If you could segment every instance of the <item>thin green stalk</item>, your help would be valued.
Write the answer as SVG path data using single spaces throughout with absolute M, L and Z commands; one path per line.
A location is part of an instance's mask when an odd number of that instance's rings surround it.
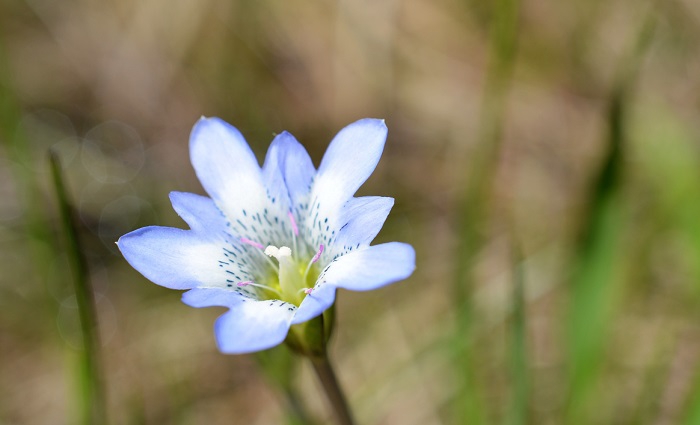
M 567 333 L 569 364 L 569 391 L 566 409 L 566 424 L 589 423 L 592 419 L 589 415 L 594 414 L 592 402 L 595 386 L 599 379 L 609 324 L 612 320 L 612 313 L 621 288 L 619 276 L 623 252 L 621 243 L 625 222 L 623 214 L 622 181 L 625 147 L 627 137 L 625 121 L 629 103 L 629 96 L 644 53 L 650 42 L 655 17 L 652 10 L 648 19 L 642 27 L 629 54 L 622 63 L 616 84 L 612 91 L 607 111 L 608 131 L 606 143 L 608 148 L 602 166 L 589 196 L 589 206 L 581 232 L 571 279 L 571 290 Z
M 99 353 L 99 343 L 97 331 L 97 318 L 93 292 L 89 279 L 89 270 L 82 249 L 74 213 L 69 201 L 59 158 L 54 152 L 49 152 L 51 172 L 59 208 L 61 223 L 65 236 L 66 250 L 73 275 L 74 289 L 78 307 L 83 345 L 80 367 L 81 402 L 80 423 L 87 424 L 106 424 L 106 418 L 104 394 L 100 376 Z
M 284 394 L 287 406 L 287 423 L 290 425 L 310 425 L 316 423 L 311 418 L 304 404 L 294 389 L 290 387 L 282 388 Z
M 510 351 L 511 355 L 512 395 L 511 408 L 507 423 L 513 425 L 525 425 L 528 421 L 529 387 L 529 378 L 527 358 L 525 302 L 524 273 L 522 259 L 519 251 L 514 247 L 514 268 L 512 302 L 513 308 Z
M 688 399 L 683 413 L 683 419 L 681 423 L 683 425 L 692 425 L 700 423 L 700 364 L 696 364 L 693 372 L 695 376 L 691 391 L 689 391 Z
M 623 117 L 626 107 L 621 95 L 617 92 L 612 99 L 609 114 L 609 150 L 588 203 L 590 208 L 581 231 L 582 238 L 579 245 L 571 281 L 571 297 L 567 333 L 569 347 L 570 389 L 567 411 L 567 423 L 585 423 L 586 407 L 599 374 L 602 352 L 618 286 L 618 265 L 621 259 L 620 238 L 624 223 L 621 209 L 622 205 L 619 195 L 622 163 Z
M 331 334 L 335 315 L 335 311 L 333 307 L 323 314 L 306 322 L 292 326 L 285 341 L 287 346 L 295 352 L 309 359 L 318 378 L 335 413 L 339 425 L 353 425 L 354 421 L 348 404 L 333 368 L 328 357 L 327 344 Z
M 497 0 L 494 4 L 489 62 L 486 85 L 482 101 L 478 133 L 478 147 L 474 159 L 470 164 L 469 173 L 465 174 L 462 186 L 466 188 L 458 207 L 458 244 L 457 255 L 454 260 L 455 266 L 454 298 L 457 315 L 457 332 L 455 336 L 459 341 L 467 341 L 466 349 L 456 349 L 465 345 L 461 343 L 455 343 L 455 358 L 458 364 L 463 385 L 456 397 L 455 404 L 456 409 L 455 420 L 461 423 L 479 424 L 484 422 L 483 405 L 478 394 L 478 385 L 476 384 L 475 361 L 471 345 L 472 337 L 470 328 L 473 317 L 471 301 L 471 295 L 475 282 L 472 274 L 474 257 L 483 244 L 483 236 L 480 231 L 483 227 L 487 211 L 487 205 L 501 144 L 504 111 L 509 84 L 515 60 L 518 20 L 519 0 Z
M 298 392 L 294 385 L 294 379 L 296 367 L 299 360 L 286 346 L 279 346 L 271 349 L 256 353 L 255 357 L 261 369 L 268 381 L 276 387 L 282 394 L 284 398 L 287 418 L 287 423 L 291 425 L 310 425 L 314 423 L 303 402 L 298 395 Z
M 327 397 L 334 410 L 339 425 L 354 425 L 355 422 L 345 396 L 340 385 L 334 370 L 326 354 L 322 356 L 310 356 L 309 358 L 312 364 L 314 370 L 319 380 L 323 387 Z
M 26 245 L 35 267 L 30 268 L 34 276 L 25 276 L 27 282 L 44 282 L 48 266 L 53 258 L 50 247 L 51 241 L 51 230 L 43 203 L 42 195 L 36 175 L 29 140 L 21 124 L 22 110 L 13 88 L 13 80 L 10 70 L 8 55 L 3 42 L 0 38 L 0 157 L 4 155 L 11 161 L 11 169 L 18 191 L 23 213 L 22 224 L 26 237 L 23 241 Z M 43 311 L 46 317 L 55 317 L 58 310 L 55 302 L 47 288 L 43 302 L 44 306 L 39 310 Z

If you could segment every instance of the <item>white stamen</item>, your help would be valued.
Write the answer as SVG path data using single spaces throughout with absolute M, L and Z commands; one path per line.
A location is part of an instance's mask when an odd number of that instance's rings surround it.
M 269 246 L 263 251 L 258 251 L 273 268 L 279 272 L 279 266 L 269 257 L 273 255 L 271 254 L 270 254 L 268 250 L 272 248 L 272 249 L 277 250 L 277 248 L 273 246 Z M 262 245 L 261 248 L 262 250 Z

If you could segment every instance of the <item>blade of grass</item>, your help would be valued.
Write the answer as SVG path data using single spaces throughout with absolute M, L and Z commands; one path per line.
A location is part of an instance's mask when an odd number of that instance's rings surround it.
M 525 425 L 528 421 L 529 391 L 529 378 L 526 339 L 526 323 L 525 308 L 524 267 L 521 254 L 516 245 L 513 249 L 513 262 L 514 266 L 513 281 L 512 306 L 513 311 L 511 322 L 510 364 L 512 379 L 512 397 L 509 415 L 507 417 L 506 424 L 515 425 Z
M 570 376 L 570 388 L 567 412 L 567 423 L 585 423 L 583 409 L 586 404 L 598 375 L 598 370 L 607 327 L 611 314 L 617 286 L 616 275 L 618 270 L 620 234 L 624 225 L 619 194 L 622 163 L 622 122 L 625 104 L 619 91 L 613 95 L 608 115 L 609 125 L 608 152 L 589 201 L 590 207 L 583 230 L 571 281 L 571 288 L 567 334 L 568 339 Z
M 501 143 L 502 124 L 505 107 L 506 96 L 515 59 L 519 0 L 499 0 L 494 3 L 494 18 L 492 22 L 490 52 L 485 91 L 483 97 L 480 115 L 480 125 L 477 136 L 479 144 L 474 160 L 470 164 L 470 172 L 465 174 L 462 186 L 466 188 L 458 208 L 458 229 L 459 233 L 457 255 L 455 262 L 454 296 L 458 322 L 455 337 L 455 357 L 463 384 L 455 399 L 455 418 L 458 423 L 480 424 L 484 422 L 483 404 L 480 400 L 475 373 L 475 361 L 470 342 L 465 349 L 456 348 L 465 346 L 461 341 L 472 341 L 470 326 L 472 319 L 471 295 L 474 285 L 472 273 L 474 257 L 483 243 L 483 236 L 480 232 L 486 216 L 488 199 Z
M 2 40 L 0 38 L 0 146 L 11 162 L 11 170 L 18 189 L 23 215 L 22 224 L 24 233 L 27 237 L 21 241 L 27 244 L 27 249 L 34 265 L 31 269 L 34 276 L 25 276 L 27 282 L 45 282 L 48 267 L 53 259 L 51 229 L 46 215 L 40 187 L 35 174 L 29 141 L 21 125 L 22 110 L 16 98 L 13 88 L 13 80 L 9 67 L 9 60 Z M 55 317 L 58 311 L 58 306 L 47 289 L 41 310 L 45 317 Z
M 86 424 L 106 424 L 105 399 L 100 374 L 99 345 L 96 310 L 94 296 L 90 282 L 87 262 L 84 256 L 74 213 L 69 201 L 59 158 L 54 152 L 49 152 L 50 168 L 59 208 L 61 223 L 65 238 L 66 250 L 73 276 L 74 289 L 78 307 L 82 340 L 83 344 L 80 363 L 80 381 L 81 392 L 80 396 L 81 406 L 79 423 Z
M 685 409 L 684 417 L 681 423 L 683 425 L 695 425 L 700 423 L 700 364 L 696 365 L 694 373 L 695 377 L 693 388 L 690 392 L 689 400 L 687 402 Z
M 621 196 L 624 150 L 626 136 L 625 119 L 629 103 L 628 97 L 638 71 L 641 60 L 650 42 L 655 22 L 653 9 L 642 26 L 628 57 L 624 60 L 609 102 L 607 114 L 608 127 L 607 150 L 601 169 L 592 188 L 577 250 L 571 278 L 571 286 L 567 335 L 568 339 L 569 391 L 566 409 L 566 424 L 591 423 L 588 410 L 595 386 L 598 381 L 608 326 L 611 320 L 620 287 L 618 275 L 622 258 L 621 239 L 625 223 L 623 213 L 624 206 Z

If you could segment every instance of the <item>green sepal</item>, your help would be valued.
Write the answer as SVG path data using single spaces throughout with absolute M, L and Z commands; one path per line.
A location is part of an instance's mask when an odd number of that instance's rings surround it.
M 324 315 L 320 315 L 308 321 L 291 326 L 285 342 L 292 350 L 300 354 L 310 357 L 324 357 L 326 354 L 326 344 L 327 340 L 324 325 Z
M 336 305 L 334 302 L 328 309 L 323 312 L 323 318 L 325 342 L 327 344 L 331 337 L 334 329 L 335 324 L 336 312 Z

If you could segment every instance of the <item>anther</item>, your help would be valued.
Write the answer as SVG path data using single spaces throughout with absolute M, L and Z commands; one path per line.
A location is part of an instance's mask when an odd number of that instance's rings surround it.
M 285 246 L 278 248 L 272 245 L 268 245 L 270 246 L 266 247 L 264 252 L 267 256 L 271 257 L 275 257 L 278 261 L 282 258 L 291 256 L 292 252 L 290 248 Z
M 277 247 L 270 245 L 265 248 L 264 253 L 268 256 L 277 258 L 278 254 L 279 254 L 279 250 Z

